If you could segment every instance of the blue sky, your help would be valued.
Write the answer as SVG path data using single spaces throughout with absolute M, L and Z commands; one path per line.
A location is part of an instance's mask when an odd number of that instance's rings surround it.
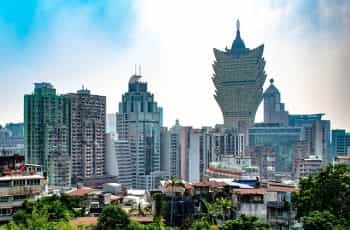
M 232 1 L 228 0 L 208 1 L 118 0 L 1 0 L 0 5 L 0 104 L 3 109 L 0 115 L 0 123 L 23 120 L 23 95 L 32 92 L 34 82 L 45 81 L 53 83 L 59 93 L 73 92 L 79 89 L 83 84 L 97 94 L 107 95 L 107 112 L 116 112 L 121 95 L 127 88 L 127 82 L 136 64 L 142 64 L 142 72 L 156 98 L 164 108 L 165 124 L 170 126 L 177 117 L 183 124 L 196 126 L 209 125 L 222 122 L 221 114 L 213 97 L 214 89 L 211 81 L 213 56 L 212 49 L 230 46 L 235 32 L 235 20 L 240 17 L 243 39 L 248 47 L 253 48 L 263 43 L 265 44 L 266 71 L 269 78 L 273 77 L 282 94 L 282 98 L 290 112 L 295 113 L 325 112 L 333 122 L 333 127 L 350 129 L 350 121 L 346 115 L 350 112 L 348 85 L 350 70 L 348 66 L 349 54 L 350 3 L 345 0 L 326 1 L 322 0 L 262 0 Z M 257 115 L 257 120 L 261 120 L 261 107 Z M 195 103 L 201 110 L 192 110 Z

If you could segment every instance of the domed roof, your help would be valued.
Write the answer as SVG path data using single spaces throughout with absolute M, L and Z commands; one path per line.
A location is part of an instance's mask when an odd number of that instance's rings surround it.
M 266 89 L 265 94 L 273 94 L 275 93 L 280 94 L 279 90 L 277 89 L 273 83 L 274 83 L 274 79 L 272 77 L 270 80 L 270 86 Z

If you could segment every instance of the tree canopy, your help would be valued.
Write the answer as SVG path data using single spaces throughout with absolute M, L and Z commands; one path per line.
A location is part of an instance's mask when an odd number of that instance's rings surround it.
M 127 213 L 118 205 L 108 205 L 104 207 L 102 212 L 98 219 L 98 221 L 96 229 L 99 230 L 105 230 L 124 229 L 130 229 L 131 227 L 131 222 L 129 217 Z
M 249 215 L 240 215 L 237 219 L 233 220 L 226 221 L 224 224 L 219 226 L 219 229 L 222 230 L 266 230 L 271 229 L 270 225 L 257 217 Z
M 292 198 L 293 205 L 297 212 L 297 216 L 296 217 L 304 222 L 309 221 L 311 224 L 311 221 L 315 222 L 318 218 L 320 221 L 322 216 L 328 220 L 333 217 L 344 226 L 350 226 L 350 170 L 349 166 L 339 164 L 334 166 L 330 165 L 322 170 L 318 174 L 309 176 L 310 177 L 300 180 L 300 191 L 293 193 Z

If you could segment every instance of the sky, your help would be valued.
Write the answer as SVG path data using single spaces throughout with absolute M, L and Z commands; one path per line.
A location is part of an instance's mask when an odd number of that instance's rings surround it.
M 213 1 L 193 0 L 48 0 L 0 0 L 0 124 L 23 121 L 23 95 L 33 93 L 34 82 L 51 82 L 60 94 L 78 91 L 83 85 L 94 94 L 107 96 L 107 113 L 116 113 L 122 94 L 127 91 L 128 80 L 135 71 L 133 66 L 141 64 L 141 72 L 156 100 L 163 108 L 165 126 L 172 126 L 178 118 L 181 124 L 197 127 L 213 125 L 223 122 L 221 112 L 214 98 L 214 88 L 212 80 L 213 48 L 223 49 L 231 46 L 236 30 L 236 19 L 240 20 L 241 35 L 247 47 L 254 48 L 261 44 L 265 45 L 264 56 L 266 63 L 267 78 L 264 88 L 268 87 L 269 83 L 268 79 L 273 78 L 288 111 L 293 114 L 326 113 L 325 118 L 331 120 L 332 128 L 342 128 L 350 130 L 350 2 L 346 0 L 291 0 L 217 0 Z M 256 121 L 263 120 L 261 105 L 256 116 Z

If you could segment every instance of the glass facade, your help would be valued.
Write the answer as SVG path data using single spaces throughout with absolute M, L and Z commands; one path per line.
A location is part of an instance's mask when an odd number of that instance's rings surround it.
M 271 127 L 265 126 L 263 127 L 256 127 L 249 129 L 249 145 L 251 146 L 262 145 L 271 146 L 273 151 L 275 155 L 275 168 L 277 172 L 292 172 L 292 164 L 295 150 L 295 146 L 297 142 L 302 140 L 303 136 L 303 128 L 299 127 Z

